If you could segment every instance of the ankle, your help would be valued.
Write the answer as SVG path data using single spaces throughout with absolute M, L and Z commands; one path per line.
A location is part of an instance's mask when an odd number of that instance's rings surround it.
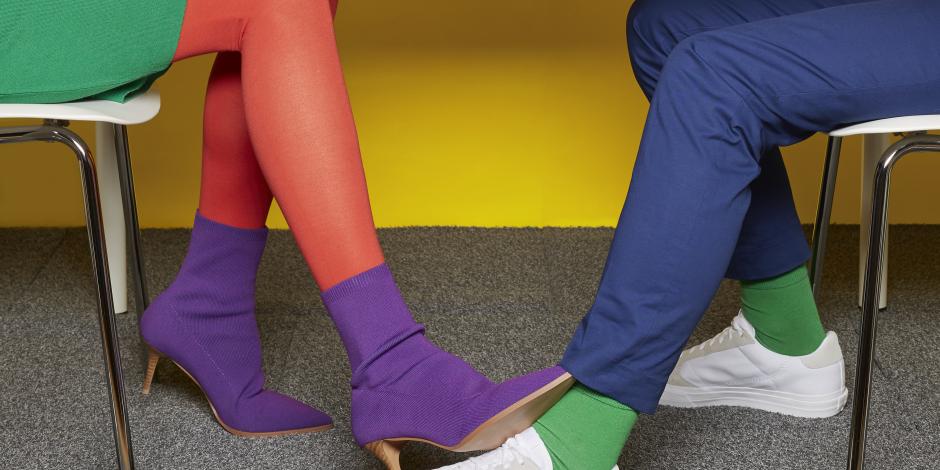
M 323 302 L 340 335 L 347 352 L 352 370 L 357 370 L 364 361 L 374 357 L 401 338 L 418 333 L 423 330 L 414 320 L 396 284 L 388 267 L 384 263 L 343 281 L 321 294 Z
M 533 426 L 547 447 L 553 463 L 553 468 L 557 470 L 575 469 L 606 470 L 614 466 L 637 418 L 637 413 L 629 407 L 580 384 L 576 384 L 560 401 L 536 422 Z
M 754 328 L 757 341 L 766 348 L 776 353 L 791 356 L 800 356 L 809 354 L 816 350 L 825 338 L 825 330 L 822 326 L 805 267 L 802 266 L 773 278 L 756 281 L 742 281 L 742 314 Z

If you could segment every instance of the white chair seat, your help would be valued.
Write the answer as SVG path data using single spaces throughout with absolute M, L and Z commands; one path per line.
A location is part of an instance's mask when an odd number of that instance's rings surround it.
M 917 115 L 915 116 L 905 116 L 878 120 L 858 124 L 832 131 L 828 134 L 834 137 L 843 137 L 855 135 L 870 134 L 882 134 L 908 132 L 924 131 L 940 129 L 940 115 Z
M 53 104 L 0 103 L 0 119 L 19 119 L 26 118 L 71 121 L 84 121 L 95 122 L 96 156 L 96 174 L 99 187 L 101 210 L 108 253 L 108 260 L 114 310 L 120 312 L 127 312 L 127 290 L 126 227 L 118 165 L 118 150 L 116 146 L 116 126 L 139 124 L 149 121 L 157 115 L 161 106 L 160 93 L 154 89 L 134 97 L 124 103 L 102 100 L 92 100 Z
M 138 124 L 148 121 L 156 116 L 160 109 L 161 104 L 159 91 L 151 90 L 122 103 L 104 100 L 82 101 L 54 104 L 0 104 L 0 118 L 31 118 L 79 121 L 91 121 L 104 122 L 123 125 Z

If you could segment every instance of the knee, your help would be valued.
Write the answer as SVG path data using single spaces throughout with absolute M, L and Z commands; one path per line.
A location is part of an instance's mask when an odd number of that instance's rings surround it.
M 702 32 L 684 39 L 676 45 L 665 64 L 661 80 L 665 80 L 667 74 L 674 78 L 687 81 L 685 85 L 708 97 L 734 100 L 743 102 L 764 114 L 775 104 L 780 77 L 786 78 L 787 70 L 779 70 L 776 75 L 771 73 L 769 57 L 774 53 L 763 45 L 761 39 L 732 28 Z
M 764 126 L 773 120 L 774 115 L 761 98 L 767 95 L 765 81 L 749 72 L 747 65 L 733 43 L 735 39 L 717 30 L 692 36 L 678 43 L 664 65 L 657 90 L 658 105 L 681 109 L 684 114 L 697 116 L 696 121 L 699 125 L 707 126 L 724 140 L 730 139 L 754 147 L 754 154 L 763 153 Z
M 331 19 L 338 0 L 267 0 L 259 2 L 252 2 L 255 6 L 257 15 L 265 19 L 280 22 L 294 22 L 298 21 L 308 23 L 327 19 Z
M 626 27 L 627 45 L 631 64 L 638 82 L 648 96 L 652 94 L 658 80 L 659 75 L 669 56 L 676 45 L 684 35 L 681 16 L 683 10 L 676 5 L 680 0 L 636 0 L 629 10 Z
M 717 13 L 715 2 L 696 0 L 635 0 L 628 12 L 627 27 L 628 48 L 631 54 L 657 56 L 663 64 L 676 45 L 687 38 L 706 31 L 717 29 L 724 25 L 732 23 Z
M 735 53 L 721 31 L 712 31 L 692 36 L 681 41 L 676 44 L 663 67 L 662 78 L 663 83 L 681 81 L 688 89 L 697 90 L 713 94 L 717 88 L 735 91 L 738 87 L 731 87 L 732 83 L 740 82 L 744 78 L 737 75 L 741 64 L 740 57 L 735 58 Z
M 664 48 L 658 40 L 663 34 L 666 29 L 664 8 L 662 7 L 663 1 L 651 0 L 636 0 L 629 9 L 627 20 L 627 29 L 626 33 L 628 49 L 631 58 L 659 58 L 662 64 L 670 52 Z

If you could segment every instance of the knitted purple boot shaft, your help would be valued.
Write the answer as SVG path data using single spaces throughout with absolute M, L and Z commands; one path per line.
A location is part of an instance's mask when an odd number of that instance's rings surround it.
M 334 286 L 322 294 L 323 301 L 340 335 L 347 352 L 352 370 L 357 370 L 363 361 L 371 356 L 390 341 L 403 335 L 423 333 L 423 327 L 415 322 L 397 286 L 387 265 L 383 263 L 348 279 Z
M 418 438 L 449 446 L 455 445 L 485 421 L 564 374 L 561 368 L 551 368 L 496 385 L 463 361 L 433 344 L 423 334 L 424 328 L 414 321 L 386 265 L 383 264 L 344 281 L 323 293 L 322 297 L 349 355 L 352 368 L 352 431 L 360 446 L 374 441 L 399 437 Z

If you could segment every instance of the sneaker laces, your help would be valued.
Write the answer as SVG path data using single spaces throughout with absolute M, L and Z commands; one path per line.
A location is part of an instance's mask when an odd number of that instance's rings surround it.
M 735 317 L 731 325 L 725 328 L 722 332 L 710 339 L 690 349 L 691 350 L 699 351 L 717 344 L 719 345 L 732 338 L 739 338 L 745 334 L 745 330 L 742 324 L 743 317 L 739 316 Z
M 503 445 L 496 449 L 485 454 L 471 458 L 453 467 L 462 470 L 501 470 L 517 468 L 529 468 L 530 464 L 533 470 L 537 470 L 532 461 L 528 456 L 529 452 L 528 447 L 521 442 L 517 437 L 510 437 Z

